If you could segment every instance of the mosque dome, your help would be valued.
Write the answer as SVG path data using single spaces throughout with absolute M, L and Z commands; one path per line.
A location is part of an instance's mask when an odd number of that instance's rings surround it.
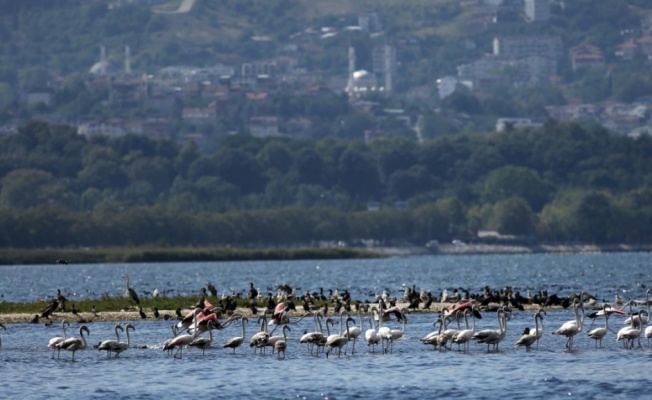
M 99 61 L 92 66 L 89 71 L 90 75 L 100 76 L 104 75 L 111 76 L 116 75 L 116 70 L 115 66 L 111 63 L 107 61 Z

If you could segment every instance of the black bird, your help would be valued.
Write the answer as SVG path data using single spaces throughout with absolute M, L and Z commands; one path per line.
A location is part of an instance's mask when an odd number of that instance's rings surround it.
M 255 299 L 250 299 L 249 306 L 250 311 L 251 309 L 252 315 L 256 315 L 258 312 L 257 308 L 256 307 L 256 303 Z
M 67 260 L 63 259 L 57 259 L 54 261 L 58 264 L 62 264 L 67 265 L 70 263 Z
M 217 295 L 217 290 L 213 284 L 209 281 L 208 283 L 207 281 L 207 288 L 211 295 L 211 296 L 216 297 Z
M 339 314 L 341 310 L 342 304 L 341 302 L 337 297 L 334 302 L 334 310 L 335 314 Z
M 424 309 L 428 309 L 430 308 L 433 301 L 432 293 L 429 290 L 426 294 L 426 300 L 424 303 L 423 307 Z
M 176 313 L 177 318 L 182 319 L 183 319 L 183 315 L 181 313 L 181 308 L 177 308 L 175 311 L 175 315 Z
M 59 304 L 59 310 L 63 312 L 65 312 L 67 299 L 62 295 L 60 289 L 57 289 L 57 300 Z
M 58 305 L 58 300 L 54 299 L 50 301 L 49 305 L 42 309 L 41 318 L 44 318 L 49 319 L 49 316 L 57 309 Z
M 76 311 L 75 306 L 73 303 L 71 306 L 71 313 L 74 315 L 79 317 L 77 310 Z
M 302 300 L 302 306 L 305 312 L 308 312 L 310 309 L 310 303 L 307 298 L 308 297 L 303 297 Z
M 155 307 L 154 308 L 153 314 L 154 312 L 154 317 L 158 319 L 159 317 L 160 319 L 160 314 L 158 309 L 159 308 Z
M 256 299 L 258 295 L 258 292 L 254 286 L 253 282 L 250 282 L 249 294 L 249 298 L 252 299 Z
M 38 323 L 39 321 L 39 315 L 37 314 L 35 314 L 33 318 L 30 321 L 30 323 Z
M 139 314 L 141 318 L 142 319 L 146 319 L 147 317 L 145 313 L 142 309 L 143 308 L 139 307 Z
M 273 312 L 274 311 L 276 306 L 276 302 L 274 300 L 271 292 L 269 292 L 268 295 L 266 305 L 266 310 Z
M 139 297 L 136 292 L 130 285 L 130 280 L 129 276 L 125 275 L 122 278 L 126 280 L 126 285 L 125 296 L 130 299 L 137 304 L 141 303 L 140 302 Z

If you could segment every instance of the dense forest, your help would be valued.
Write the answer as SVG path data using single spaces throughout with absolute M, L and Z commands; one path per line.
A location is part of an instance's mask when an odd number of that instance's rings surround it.
M 64 247 L 155 244 L 162 245 L 226 245 L 249 246 L 304 245 L 318 240 L 354 241 L 364 239 L 421 243 L 434 239 L 471 238 L 482 228 L 544 242 L 647 243 L 652 235 L 652 139 L 646 136 L 635 139 L 613 135 L 600 127 L 590 128 L 550 121 L 541 129 L 499 131 L 488 135 L 463 134 L 444 136 L 422 143 L 400 138 L 377 139 L 368 143 L 330 138 L 314 141 L 277 138 L 259 139 L 237 134 L 224 141 L 216 153 L 201 153 L 192 142 L 185 145 L 133 135 L 112 139 L 80 136 L 73 127 L 34 121 L 20 128 L 17 135 L 0 136 L 0 247 Z M 380 210 L 368 211 L 368 202 L 379 202 Z

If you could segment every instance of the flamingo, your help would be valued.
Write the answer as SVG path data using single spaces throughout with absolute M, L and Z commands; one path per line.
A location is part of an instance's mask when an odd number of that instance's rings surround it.
M 475 333 L 472 338 L 480 343 L 486 343 L 488 347 L 487 346 L 487 351 L 489 351 L 489 345 L 493 345 L 495 351 L 498 351 L 498 346 L 501 341 L 505 338 L 506 334 L 506 312 L 504 306 L 496 311 L 499 326 L 499 330 L 486 329 Z
M 646 292 L 646 314 L 642 315 L 640 313 L 634 314 L 623 322 L 624 324 L 629 325 L 631 319 L 633 322 L 635 327 L 639 327 L 649 322 L 650 306 L 650 301 L 649 296 L 652 291 L 652 289 L 648 289 Z
M 469 351 L 469 343 L 473 336 L 476 328 L 475 315 L 473 311 L 473 306 L 470 308 L 465 308 L 464 314 L 466 325 L 466 329 L 462 330 L 453 338 L 453 342 L 460 344 L 464 344 L 466 353 Z M 473 328 L 469 329 L 468 324 L 467 314 L 470 314 L 472 318 L 472 327 Z
M 445 328 L 446 322 L 445 324 L 446 317 L 440 316 L 438 319 L 434 321 L 433 325 L 435 326 L 439 325 L 439 329 L 432 332 L 419 339 L 424 344 L 434 345 L 433 349 L 435 349 L 439 346 L 444 349 L 448 339 L 442 332 Z
M 327 359 L 330 352 L 333 348 L 338 348 L 338 358 L 341 354 L 341 348 L 348 344 L 348 338 L 343 335 L 336 335 L 327 340 L 324 347 L 329 347 L 326 353 Z M 349 328 L 349 322 L 354 321 L 351 317 L 347 317 L 346 322 L 346 330 L 348 334 Z M 346 350 L 345 353 L 346 355 Z
M 119 323 L 115 325 L 114 329 L 116 336 L 116 340 L 111 339 L 105 340 L 100 343 L 98 347 L 98 351 L 107 351 L 107 357 L 110 357 L 111 354 L 115 349 L 120 341 L 118 330 L 125 331 Z
M 536 342 L 538 347 L 538 341 L 543 334 L 543 317 L 541 316 L 541 312 L 546 313 L 542 308 L 534 314 L 535 325 L 535 329 L 526 328 L 523 334 L 517 341 L 514 347 L 525 346 L 526 350 L 530 350 L 531 345 Z M 539 319 L 541 322 L 541 327 L 539 327 Z
M 5 331 L 7 330 L 5 325 L 1 323 L 0 324 L 0 328 L 4 329 Z M 0 349 L 1 347 L 2 341 L 1 339 L 1 335 L 0 337 Z
M 171 326 L 173 334 L 172 338 L 168 339 L 165 342 L 164 340 L 163 347 L 165 349 L 171 343 L 178 334 L 177 327 L 176 323 Z M 170 346 L 168 349 L 168 355 L 172 350 L 172 348 Z
M 575 319 L 567 322 L 563 324 L 560 328 L 552 332 L 553 335 L 562 335 L 567 337 L 566 348 L 572 350 L 573 341 L 573 337 L 583 330 L 583 320 L 584 310 L 583 303 L 576 299 L 573 302 L 573 306 L 575 315 Z M 578 310 L 578 303 L 582 313 L 582 317 L 581 319 Z
M 120 353 L 121 353 L 127 350 L 130 346 L 130 340 L 129 329 L 131 329 L 135 332 L 135 328 L 132 324 L 127 324 L 125 328 L 125 332 L 127 337 L 127 342 L 119 342 L 114 350 L 116 353 L 116 357 L 118 357 Z
M 482 319 L 481 314 L 473 306 L 472 302 L 463 302 L 465 303 L 455 304 L 449 306 L 443 310 L 443 317 L 452 317 L 459 318 L 463 317 L 466 309 L 471 309 L 476 319 Z M 458 311 L 462 313 L 460 315 Z
M 57 344 L 56 347 L 59 349 L 63 349 L 68 351 L 72 351 L 72 361 L 74 361 L 74 355 L 77 350 L 86 348 L 87 346 L 86 337 L 85 339 L 84 332 L 90 335 L 90 331 L 86 325 L 84 325 L 80 328 L 79 333 L 81 338 L 69 338 Z
M 63 337 L 55 337 L 50 339 L 49 341 L 48 348 L 52 348 L 53 349 L 52 358 L 54 358 L 54 351 L 57 350 L 58 352 L 58 357 L 59 359 L 60 348 L 56 347 L 58 346 L 56 345 L 66 340 L 66 331 L 65 326 L 70 324 L 65 320 L 63 320 L 62 323 Z
M 256 349 L 261 346 L 258 346 L 267 342 L 269 338 L 269 334 L 267 332 L 267 322 L 264 314 L 258 318 L 258 322 L 260 322 L 261 326 L 260 331 L 254 334 L 250 339 L 250 347 L 254 347 L 254 354 L 256 353 Z
M 177 351 L 174 355 L 175 358 L 182 358 L 182 351 L 183 347 L 188 345 L 195 339 L 196 335 L 187 334 L 183 334 L 177 336 L 164 346 L 162 350 L 169 350 L 175 347 L 179 347 Z M 195 310 L 195 313 L 198 314 L 202 310 Z M 197 322 L 196 317 L 194 323 L 196 329 L 196 324 Z
M 380 307 L 379 311 L 378 322 L 378 330 L 377 334 L 380 338 L 383 343 L 384 341 L 388 339 L 386 338 L 391 335 L 391 330 L 388 326 L 383 326 L 383 311 L 382 304 L 383 303 L 379 302 L 379 307 Z M 382 345 L 382 342 L 381 345 L 382 346 L 384 350 L 382 351 L 385 352 L 387 347 Z
M 372 307 L 370 313 L 371 313 L 370 318 L 370 322 L 371 328 L 365 331 L 365 340 L 368 346 L 372 346 L 372 352 L 375 352 L 375 345 L 380 344 L 381 339 L 378 335 L 376 328 L 374 325 L 374 314 L 378 312 L 377 307 Z
M 648 350 L 650 347 L 650 338 L 652 338 L 652 326 L 647 326 L 644 332 L 644 333 L 647 340 L 647 344 Z
M 350 328 L 347 333 L 345 337 L 346 337 L 350 340 L 353 339 L 352 355 L 355 351 L 355 346 L 357 339 L 360 335 L 362 333 L 363 327 L 363 321 L 361 313 L 361 309 L 358 309 L 358 314 L 360 321 L 360 325 L 359 327 L 355 326 Z
M 393 342 L 403 337 L 405 333 L 406 329 L 406 319 L 402 309 L 400 312 L 402 317 L 402 329 L 391 329 L 386 337 L 386 339 L 390 348 L 390 352 L 393 352 Z M 387 348 L 385 348 L 384 351 L 387 352 Z
M 320 313 L 322 312 L 318 312 L 313 315 L 314 319 L 314 332 L 307 332 L 300 338 L 299 343 L 306 343 L 307 347 L 311 355 L 315 342 L 320 341 L 323 337 L 323 330 L 321 327 L 321 321 L 318 319 L 324 316 Z
M 282 330 L 283 336 L 283 340 L 276 341 L 274 345 L 275 350 L 276 348 L 277 354 L 277 358 L 280 359 L 280 355 L 282 351 L 283 353 L 283 358 L 285 358 L 285 354 L 287 347 L 287 339 L 286 330 L 289 331 L 291 330 L 289 326 L 286 324 L 284 324 Z
M 598 342 L 601 348 L 601 342 L 604 337 L 607 333 L 609 328 L 608 327 L 608 319 L 611 314 L 607 312 L 607 308 L 610 308 L 610 305 L 605 303 L 603 306 L 603 310 L 605 318 L 605 326 L 592 329 L 587 333 L 588 337 L 595 340 L 595 347 L 598 348 Z
M 638 338 L 639 342 L 639 347 L 641 347 L 640 342 L 640 334 L 641 330 L 639 326 L 636 326 L 635 319 L 633 318 L 629 318 L 630 322 L 630 326 L 621 328 L 617 334 L 616 341 L 623 340 L 624 348 L 628 348 L 628 342 L 632 342 L 629 348 L 633 348 L 634 344 L 634 339 Z M 641 318 L 639 322 L 643 320 L 641 313 L 645 313 L 646 311 L 642 309 L 639 315 Z M 630 308 L 630 312 L 632 311 L 632 307 L 633 301 L 628 302 Z
M 136 292 L 130 285 L 130 279 L 128 275 L 124 275 L 123 277 L 126 281 L 125 297 L 129 299 L 130 299 L 137 304 L 141 303 L 140 302 L 139 297 Z
M 205 350 L 212 346 L 213 339 L 212 330 L 215 326 L 214 320 L 209 320 L 207 324 L 208 328 L 209 338 L 201 337 L 197 337 L 191 341 L 188 345 L 190 347 L 194 347 L 202 349 L 202 355 L 205 355 Z
M 232 348 L 233 350 L 233 354 L 235 354 L 235 351 L 237 347 L 241 346 L 244 341 L 245 337 L 245 322 L 249 322 L 247 318 L 243 316 L 240 317 L 241 320 L 242 328 L 242 336 L 238 337 L 234 337 L 228 340 L 223 346 L 223 348 Z

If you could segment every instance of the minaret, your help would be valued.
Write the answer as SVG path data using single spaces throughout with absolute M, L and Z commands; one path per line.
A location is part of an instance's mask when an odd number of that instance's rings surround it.
M 101 68 L 100 72 L 102 76 L 106 76 L 106 55 L 105 48 L 102 44 L 101 49 L 100 60 L 101 64 Z
M 393 71 L 392 59 L 393 61 L 392 52 L 393 48 L 389 45 L 385 44 L 385 93 L 389 95 L 392 93 L 393 87 L 392 77 Z
M 127 44 L 127 46 L 125 46 L 125 73 L 126 75 L 130 75 L 131 74 L 130 59 L 130 48 Z
M 348 55 L 348 79 L 347 90 L 349 93 L 349 95 L 351 95 L 354 87 L 353 74 L 355 71 L 355 50 L 353 46 L 349 46 Z

